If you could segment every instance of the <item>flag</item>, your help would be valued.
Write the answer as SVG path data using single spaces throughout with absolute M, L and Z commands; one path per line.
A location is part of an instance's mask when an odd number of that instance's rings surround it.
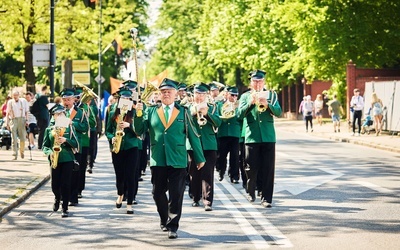
M 101 120 L 104 120 L 105 119 L 105 115 L 106 109 L 108 105 L 108 100 L 111 95 L 110 94 L 108 91 L 104 90 L 103 93 L 103 102 L 100 108 L 101 110 Z
M 123 48 L 122 43 L 122 37 L 121 35 L 117 35 L 113 41 L 112 40 L 112 45 L 114 48 L 118 56 L 119 54 L 119 57 L 122 53 Z
M 111 93 L 114 94 L 117 92 L 122 85 L 123 81 L 121 80 L 116 79 L 112 77 L 110 77 L 110 81 Z
M 163 71 L 149 80 L 148 82 L 153 85 L 153 86 L 158 88 L 165 77 L 166 78 L 168 76 L 168 72 L 169 71 L 165 70 Z

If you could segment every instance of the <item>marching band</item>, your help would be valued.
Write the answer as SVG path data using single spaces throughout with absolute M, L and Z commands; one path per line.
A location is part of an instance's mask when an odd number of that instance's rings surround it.
M 227 173 L 231 183 L 238 184 L 242 180 L 249 202 L 256 201 L 256 189 L 260 197 L 261 206 L 268 208 L 272 206 L 272 202 L 275 168 L 275 145 L 276 141 L 273 121 L 275 116 L 280 116 L 281 108 L 275 91 L 265 89 L 265 71 L 255 70 L 250 73 L 250 88 L 240 96 L 237 87 L 228 87 L 216 82 L 206 84 L 201 82 L 191 85 L 165 78 L 158 87 L 147 83 L 148 88 L 141 90 L 137 82 L 128 79 L 114 95 L 114 101 L 107 109 L 105 128 L 105 135 L 109 143 L 112 162 L 115 171 L 117 194 L 115 205 L 119 209 L 126 199 L 126 214 L 133 214 L 133 206 L 138 189 L 140 175 L 144 173 L 147 165 L 151 170 L 152 193 L 160 218 L 160 228 L 168 233 L 168 238 L 175 239 L 177 235 L 186 185 L 194 207 L 202 206 L 205 211 L 212 211 L 214 195 L 214 171 L 218 172 L 218 180 L 222 181 Z M 59 154 L 58 163 L 52 170 L 52 187 L 55 198 L 53 210 L 57 211 L 62 200 L 62 217 L 68 217 L 68 206 L 78 205 L 78 198 L 82 198 L 84 187 L 86 170 L 92 172 L 93 162 L 88 164 L 88 154 L 94 150 L 89 142 L 96 127 L 97 105 L 89 105 L 98 97 L 90 90 L 78 85 L 75 89 L 65 89 L 60 93 L 63 105 L 58 104 L 51 111 L 53 119 L 45 134 L 43 149 L 48 156 L 50 165 L 54 167 L 54 155 Z M 57 119 L 62 116 L 68 118 L 69 124 L 58 134 Z M 60 151 L 56 153 L 57 145 Z

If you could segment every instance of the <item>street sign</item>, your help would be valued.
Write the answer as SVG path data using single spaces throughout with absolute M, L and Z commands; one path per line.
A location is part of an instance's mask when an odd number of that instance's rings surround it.
M 33 64 L 33 66 L 42 67 L 49 67 L 50 65 L 50 44 L 33 44 L 32 52 L 33 60 L 32 58 Z
M 95 79 L 95 81 L 99 84 L 100 84 L 104 83 L 105 79 L 103 76 L 97 75 Z
M 73 73 L 72 76 L 72 80 L 73 86 L 76 82 L 77 81 L 82 84 L 86 85 L 90 85 L 90 73 Z
M 72 71 L 75 72 L 89 72 L 90 70 L 90 61 L 88 60 L 72 60 Z

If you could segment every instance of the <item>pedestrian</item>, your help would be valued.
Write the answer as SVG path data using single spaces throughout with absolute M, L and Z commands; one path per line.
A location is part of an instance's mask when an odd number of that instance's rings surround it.
M 354 92 L 354 96 L 352 98 L 350 102 L 350 107 L 353 111 L 352 128 L 353 131 L 352 136 L 357 135 L 355 134 L 356 128 L 356 121 L 357 123 L 358 131 L 357 136 L 360 136 L 361 128 L 362 111 L 364 107 L 364 100 L 362 96 L 360 96 L 360 90 L 356 88 L 353 92 Z
M 374 124 L 376 135 L 377 137 L 381 132 L 382 128 L 383 112 L 383 105 L 382 101 L 377 95 L 374 91 L 372 94 L 371 109 L 372 107 L 372 114 L 374 118 Z
M 182 211 L 183 196 L 185 188 L 186 168 L 188 159 L 186 145 L 186 139 L 188 139 L 194 152 L 194 159 L 199 170 L 204 166 L 205 160 L 201 146 L 200 139 L 193 125 L 193 119 L 184 107 L 174 103 L 177 92 L 177 88 L 178 82 L 165 78 L 160 85 L 161 97 L 161 104 L 148 107 L 143 116 L 134 118 L 135 128 L 142 134 L 149 129 L 151 150 L 150 165 L 152 176 L 151 180 L 153 187 L 152 193 L 160 219 L 160 228 L 164 231 L 168 231 L 168 238 L 173 239 L 178 237 L 177 232 Z M 135 106 L 137 110 L 143 110 L 143 103 L 139 103 Z M 168 190 L 168 198 L 166 193 Z
M 328 109 L 329 114 L 332 118 L 332 120 L 334 128 L 334 132 L 340 132 L 340 122 L 341 114 L 343 113 L 343 109 L 340 102 L 337 100 L 337 96 L 336 93 L 333 97 L 333 100 L 328 103 L 329 108 Z
M 260 172 L 262 181 L 261 204 L 264 207 L 271 207 L 273 194 L 275 170 L 275 150 L 276 138 L 274 124 L 274 116 L 280 116 L 282 111 L 275 91 L 264 91 L 265 79 L 266 72 L 261 70 L 256 70 L 250 73 L 250 91 L 243 93 L 239 101 L 238 115 L 239 119 L 243 119 L 245 131 L 245 154 L 246 172 L 248 177 L 246 190 L 247 194 L 247 199 L 251 202 L 255 202 L 255 191 L 257 184 L 257 177 Z
M 69 120 L 65 117 L 65 108 L 59 104 L 55 104 L 50 111 L 53 118 L 53 122 L 49 127 L 45 129 L 42 149 L 45 155 L 47 155 L 51 166 L 51 188 L 55 197 L 53 207 L 54 212 L 58 211 L 61 199 L 62 199 L 62 212 L 61 217 L 64 218 L 69 216 L 68 209 L 68 205 L 70 197 L 71 187 L 71 177 L 75 159 L 73 149 L 78 148 L 78 141 L 75 135 L 75 131 Z
M 133 118 L 136 111 L 132 109 L 133 104 L 132 97 L 132 91 L 128 88 L 124 86 L 117 93 L 119 97 L 114 109 L 110 111 L 107 125 L 106 126 L 105 134 L 110 143 L 111 154 L 116 178 L 117 196 L 116 207 L 121 208 L 125 192 L 126 190 L 127 210 L 127 214 L 133 214 L 134 212 L 132 206 L 134 199 L 134 193 L 137 171 L 139 161 L 139 146 L 140 140 L 138 137 L 139 135 L 133 126 Z
M 4 120 L 6 117 L 7 109 L 7 105 L 8 101 L 12 98 L 8 95 L 6 98 L 6 99 L 2 105 L 1 108 L 2 112 L 2 116 Z
M 214 169 L 216 164 L 218 147 L 216 134 L 218 129 L 221 124 L 218 107 L 215 103 L 209 103 L 207 100 L 207 95 L 210 90 L 210 86 L 204 83 L 197 83 L 194 88 L 194 101 L 189 108 L 192 115 L 196 121 L 194 125 L 199 134 L 203 152 L 206 161 L 204 167 L 198 169 L 194 160 L 193 150 L 189 150 L 188 152 L 191 159 L 191 163 L 189 167 L 190 183 L 190 192 L 193 196 L 192 200 L 193 200 L 192 206 L 198 208 L 200 200 L 202 201 L 205 211 L 212 211 L 213 200 L 214 196 Z
M 307 95 L 305 100 L 302 105 L 303 119 L 304 117 L 306 128 L 306 132 L 308 132 L 308 129 L 310 123 L 311 132 L 313 132 L 313 124 L 312 119 L 313 121 L 314 104 L 311 100 L 311 96 L 309 95 Z
M 37 94 L 36 101 L 39 104 L 39 108 L 40 112 L 36 118 L 37 119 L 38 133 L 39 134 L 38 139 L 38 149 L 41 149 L 42 147 L 43 140 L 44 136 L 44 130 L 48 127 L 50 120 L 50 116 L 48 107 L 49 101 L 49 99 L 47 95 L 48 90 L 46 85 L 42 87 L 41 92 Z
M 28 111 L 27 130 L 28 135 L 29 147 L 30 150 L 35 148 L 35 135 L 36 135 L 38 130 L 37 125 L 37 121 L 35 116 L 29 111 Z M 29 107 L 31 107 L 36 100 L 35 101 L 34 96 L 32 92 L 28 92 L 25 94 L 25 98 L 29 104 Z
M 322 119 L 322 113 L 324 102 L 321 94 L 318 94 L 314 102 L 315 112 L 315 117 L 317 121 L 317 122 L 321 127 L 323 122 Z
M 231 182 L 236 184 L 239 183 L 239 139 L 241 135 L 241 122 L 237 119 L 238 97 L 238 89 L 235 87 L 227 87 L 227 94 L 228 92 L 227 98 L 223 104 L 219 106 L 221 115 L 222 121 L 217 134 L 219 142 L 218 153 L 219 181 L 222 181 L 227 168 L 227 157 L 229 152 L 229 166 L 228 173 Z
M 17 160 L 18 152 L 18 145 L 21 159 L 24 159 L 24 154 L 26 135 L 26 126 L 28 118 L 29 108 L 29 104 L 24 98 L 20 98 L 20 93 L 16 89 L 12 94 L 13 98 L 9 100 L 7 104 L 6 119 L 6 126 L 11 132 L 13 148 L 13 152 L 14 160 Z M 19 140 L 19 145 L 17 144 Z

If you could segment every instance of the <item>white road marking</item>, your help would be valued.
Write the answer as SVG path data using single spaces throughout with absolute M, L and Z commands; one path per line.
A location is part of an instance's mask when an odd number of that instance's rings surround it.
M 376 191 L 382 193 L 392 193 L 393 191 L 389 189 L 382 187 L 372 183 L 364 181 L 354 181 L 354 183 L 368 188 Z
M 273 239 L 275 243 L 281 247 L 293 247 L 293 246 L 289 239 L 280 232 L 261 212 L 248 202 L 243 193 L 241 193 L 229 183 L 225 180 L 220 182 L 229 193 L 239 202 L 239 206 L 245 209 L 256 222 L 263 228 L 264 232 L 268 235 Z M 217 195 L 221 195 L 227 198 L 223 193 L 218 187 L 218 185 L 215 185 L 215 189 L 220 192 L 216 192 Z M 231 206 L 227 206 L 227 208 L 231 213 Z M 234 208 L 234 211 L 238 211 L 237 208 Z M 230 205 L 234 205 L 230 202 L 229 200 Z M 241 217 L 245 218 L 244 217 L 241 213 Z M 261 209 L 265 209 L 260 206 Z M 266 241 L 265 244 L 269 244 Z M 261 246 L 265 248 L 267 246 Z M 259 247 L 256 245 L 257 249 Z M 248 223 L 246 219 L 247 224 Z

